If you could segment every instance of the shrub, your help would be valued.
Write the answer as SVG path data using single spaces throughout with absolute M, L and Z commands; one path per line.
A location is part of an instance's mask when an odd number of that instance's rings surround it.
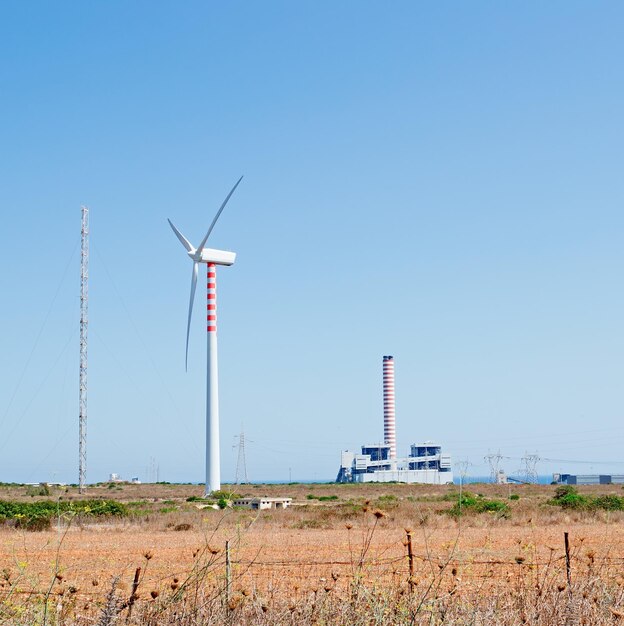
M 547 503 L 569 509 L 599 510 L 618 511 L 624 510 L 624 497 L 613 495 L 607 495 L 595 497 L 588 496 L 578 493 L 576 487 L 569 485 L 558 486 L 555 492 L 555 496 Z
M 229 501 L 240 498 L 240 495 L 236 493 L 223 490 L 218 490 L 211 493 L 210 497 L 218 501 L 218 500 L 222 498 Z
M 491 512 L 508 513 L 509 509 L 508 505 L 504 502 L 497 500 L 489 500 L 484 498 L 484 499 L 479 501 L 476 507 L 477 512 Z
M 548 502 L 552 505 L 557 505 L 563 508 L 570 509 L 586 509 L 591 507 L 591 499 L 577 492 L 576 488 L 570 485 L 563 485 L 556 488 L 554 498 Z
M 337 495 L 333 495 L 319 496 L 312 494 L 307 494 L 306 497 L 308 500 L 329 501 L 334 501 L 338 500 L 338 496 Z
M 128 514 L 128 508 L 123 504 L 114 500 L 77 500 L 72 502 L 62 501 L 58 503 L 61 512 L 72 512 L 78 514 L 93 516 L 124 516 Z M 57 502 L 51 502 L 52 507 L 56 509 Z
M 32 497 L 37 496 L 50 496 L 50 491 L 48 485 L 45 483 L 41 483 L 40 485 L 34 486 L 28 486 L 27 491 L 27 495 Z
M 450 493 L 445 494 L 442 496 L 433 497 L 437 500 L 444 501 L 450 501 L 454 502 L 458 500 L 459 496 L 459 492 L 455 491 L 451 491 Z M 418 500 L 422 500 L 422 498 L 418 498 Z M 468 493 L 469 492 L 464 492 L 464 494 Z
M 15 526 L 33 532 L 39 532 L 51 529 L 51 517 L 40 515 L 27 518 L 18 518 Z
M 292 526 L 293 529 L 298 529 L 302 530 L 309 529 L 322 529 L 331 528 L 331 526 L 327 520 L 315 519 L 304 519 L 294 523 Z
M 559 485 L 555 490 L 555 494 L 554 499 L 557 500 L 562 498 L 569 494 L 577 494 L 577 488 L 571 485 Z
M 510 500 L 512 500 L 516 501 L 520 499 L 520 496 L 517 494 L 511 494 L 509 497 Z
M 379 496 L 376 502 L 376 506 L 381 509 L 386 510 L 397 508 L 400 504 L 398 497 L 392 494 L 388 494 Z
M 398 501 L 398 497 L 396 495 L 390 494 L 387 494 L 379 496 L 378 500 L 380 501 L 384 501 L 391 502 Z
M 462 495 L 448 512 L 450 515 L 457 516 L 467 513 L 482 513 L 486 512 L 490 513 L 497 514 L 503 517 L 508 517 L 510 513 L 509 506 L 505 502 L 498 500 L 485 498 L 481 495 L 476 496 L 468 492 L 464 492 Z
M 193 496 L 195 495 L 191 496 L 186 499 L 186 502 L 208 502 L 208 500 L 206 498 L 198 496 Z
M 624 498 L 614 495 L 606 495 L 604 496 L 600 496 L 595 498 L 592 503 L 595 508 L 606 510 L 624 510 Z

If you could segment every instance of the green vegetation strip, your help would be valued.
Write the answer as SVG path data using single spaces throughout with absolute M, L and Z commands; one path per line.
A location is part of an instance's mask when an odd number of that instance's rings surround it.
M 0 521 L 15 520 L 17 526 L 35 530 L 42 530 L 49 526 L 51 519 L 58 515 L 69 514 L 88 516 L 125 516 L 128 512 L 127 507 L 122 503 L 112 500 L 92 500 L 58 501 L 49 500 L 34 502 L 21 502 L 0 500 Z
M 554 498 L 549 501 L 549 504 L 559 506 L 566 509 L 593 510 L 624 511 L 624 497 L 615 495 L 593 496 L 579 494 L 575 487 L 568 485 L 557 487 Z
M 450 515 L 457 516 L 468 513 L 490 513 L 499 515 L 503 517 L 509 516 L 510 512 L 509 506 L 505 502 L 498 500 L 486 498 L 480 495 L 474 495 L 469 492 L 464 492 L 461 497 L 455 496 L 457 499 L 454 505 L 448 512 Z

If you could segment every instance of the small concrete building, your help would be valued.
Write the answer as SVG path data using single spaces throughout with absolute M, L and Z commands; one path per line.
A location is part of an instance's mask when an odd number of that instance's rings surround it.
M 292 498 L 280 498 L 258 497 L 247 497 L 245 498 L 240 498 L 233 501 L 233 506 L 249 508 L 255 510 L 276 509 L 284 509 L 290 507 L 292 503 Z

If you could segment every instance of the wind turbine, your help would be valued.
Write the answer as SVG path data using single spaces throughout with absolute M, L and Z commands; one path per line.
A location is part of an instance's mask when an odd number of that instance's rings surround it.
M 204 262 L 207 266 L 207 392 L 206 415 L 206 478 L 205 491 L 207 495 L 220 489 L 219 405 L 218 398 L 217 320 L 216 301 L 216 265 L 230 266 L 235 262 L 236 254 L 232 252 L 208 248 L 205 245 L 215 225 L 227 203 L 241 181 L 242 175 L 226 197 L 216 214 L 205 236 L 198 247 L 194 247 L 174 225 L 169 219 L 168 221 L 175 234 L 186 250 L 193 263 L 187 327 L 185 365 L 188 370 L 188 353 L 190 329 L 199 265 Z

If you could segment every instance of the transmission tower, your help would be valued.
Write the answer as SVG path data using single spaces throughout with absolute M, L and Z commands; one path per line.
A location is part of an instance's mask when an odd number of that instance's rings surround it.
M 238 437 L 239 441 L 238 446 L 238 453 L 236 469 L 235 480 L 235 484 L 241 484 L 240 478 L 242 472 L 243 482 L 245 484 L 249 482 L 247 472 L 245 450 L 245 435 L 243 429 Z
M 159 466 L 155 457 L 151 456 L 149 458 L 149 465 L 146 471 L 147 478 L 147 482 L 152 483 L 159 483 Z
M 499 450 L 497 453 L 489 453 L 483 458 L 489 464 L 490 470 L 490 478 L 492 483 L 496 483 L 498 478 L 500 462 L 503 458 Z
M 88 207 L 82 205 L 81 246 L 80 321 L 80 348 L 79 371 L 79 493 L 84 493 L 86 478 L 86 437 L 87 415 L 87 341 L 88 319 L 88 273 L 89 251 L 89 212 Z
M 526 478 L 526 482 L 536 484 L 538 483 L 538 474 L 536 468 L 537 463 L 541 460 L 538 454 L 531 454 L 525 453 L 525 456 L 521 458 L 524 463 L 524 473 Z
M 467 475 L 468 468 L 472 465 L 466 458 L 464 461 L 460 461 L 455 464 L 459 471 L 460 487 L 460 494 L 461 496 L 462 487 Z
M 459 472 L 460 482 L 464 482 L 467 475 L 468 468 L 472 465 L 467 459 L 460 461 L 456 462 L 455 464 Z

